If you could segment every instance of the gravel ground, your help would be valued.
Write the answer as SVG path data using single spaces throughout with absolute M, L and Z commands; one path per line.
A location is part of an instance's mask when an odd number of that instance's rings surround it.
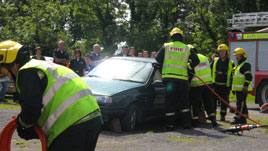
M 266 151 L 268 148 L 267 138 L 268 140 L 268 129 L 254 129 L 250 131 L 245 131 L 242 136 L 240 136 L 233 134 L 227 134 L 219 132 L 219 130 L 225 129 L 231 126 L 230 123 L 234 114 L 229 112 L 226 118 L 226 122 L 222 122 L 218 121 L 219 126 L 213 129 L 209 122 L 191 130 L 185 130 L 179 127 L 173 132 L 163 132 L 164 123 L 163 120 L 157 120 L 151 121 L 138 125 L 135 131 L 129 133 L 123 132 L 117 133 L 105 130 L 100 135 L 96 149 L 96 151 L 167 151 L 181 150 L 188 151 L 226 151 L 230 150 L 241 151 L 250 151 L 254 150 L 261 151 Z M 39 140 L 25 141 L 19 138 L 15 132 L 15 134 L 12 139 L 12 146 L 11 150 L 22 151 L 36 151 L 41 149 Z M 0 128 L 1 130 L 8 121 L 15 115 L 19 113 L 19 108 L 15 106 L 6 105 L 2 108 L 0 103 Z M 259 122 L 268 124 L 268 115 L 259 113 L 258 109 L 258 105 L 252 103 L 248 103 L 249 109 L 249 114 L 251 118 Z

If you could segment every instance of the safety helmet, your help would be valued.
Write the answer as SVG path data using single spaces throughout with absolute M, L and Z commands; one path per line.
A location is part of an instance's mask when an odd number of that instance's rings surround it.
M 236 48 L 234 51 L 233 55 L 235 56 L 236 55 L 243 55 L 246 59 L 247 57 L 247 55 L 244 49 L 242 48 Z
M 0 64 L 3 63 L 9 64 L 10 63 L 14 62 L 16 60 L 18 53 L 20 49 L 20 48 L 24 47 L 22 45 L 14 41 L 8 40 L 6 41 L 4 41 L 0 42 Z
M 183 31 L 180 29 L 176 27 L 172 29 L 170 33 L 170 37 L 171 37 L 175 34 L 180 34 L 183 38 Z
M 192 49 L 193 48 L 195 47 L 191 44 L 188 44 L 187 46 Z
M 223 50 L 227 51 L 227 54 L 229 54 L 229 47 L 225 44 L 220 44 L 217 49 L 218 51 Z

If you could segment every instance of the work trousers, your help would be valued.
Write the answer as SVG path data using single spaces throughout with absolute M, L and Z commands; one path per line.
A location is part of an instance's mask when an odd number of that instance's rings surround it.
M 208 116 L 209 116 L 210 120 L 216 120 L 216 115 L 215 113 L 216 111 L 214 107 L 214 103 L 212 94 L 210 90 L 204 84 L 203 86 L 191 87 L 190 90 L 190 101 L 192 109 L 192 119 L 194 120 L 198 120 L 200 109 L 201 104 L 202 106 L 202 102 L 204 106 Z
M 52 143 L 49 148 L 49 151 L 94 151 L 95 149 L 98 138 L 101 128 L 101 122 L 100 117 L 97 117 L 97 118 L 80 123 L 76 125 L 74 125 L 70 127 L 58 136 Z
M 229 91 L 230 91 L 228 87 L 220 85 L 215 84 L 213 85 L 214 87 L 214 91 L 221 97 L 226 101 L 230 100 L 228 99 L 229 97 Z M 220 115 L 223 117 L 225 117 L 227 113 L 227 105 L 221 101 L 220 102 Z M 217 105 L 217 101 L 220 100 L 215 94 L 215 96 L 214 107 L 216 111 Z
M 236 100 L 237 100 L 236 102 L 237 110 L 243 114 L 247 116 L 248 116 L 248 110 L 246 102 L 247 94 L 248 93 L 244 93 L 240 91 L 237 91 L 235 92 L 236 96 Z M 246 118 L 242 116 L 237 113 L 234 113 L 237 115 L 235 116 L 238 120 L 239 121 L 243 123 L 246 123 Z
M 169 128 L 175 127 L 175 123 L 178 115 L 176 114 L 181 114 L 183 125 L 184 128 L 188 128 L 191 127 L 191 117 L 190 106 L 188 96 L 188 82 L 185 80 L 182 80 L 178 81 L 165 81 L 166 87 L 166 100 L 165 98 L 166 104 L 166 113 L 167 127 L 171 127 Z

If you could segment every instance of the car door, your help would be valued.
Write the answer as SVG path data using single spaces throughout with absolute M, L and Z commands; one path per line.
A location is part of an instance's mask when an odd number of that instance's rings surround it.
M 151 107 L 149 108 L 153 109 L 151 111 L 151 115 L 156 116 L 162 116 L 164 114 L 165 106 L 165 87 L 162 80 L 161 75 L 161 73 L 159 69 L 155 69 L 154 74 L 151 81 L 151 85 L 153 89 L 153 98 L 151 103 Z

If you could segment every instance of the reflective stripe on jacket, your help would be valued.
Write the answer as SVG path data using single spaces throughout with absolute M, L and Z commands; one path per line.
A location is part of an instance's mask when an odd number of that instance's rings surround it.
M 242 91 L 243 87 L 244 87 L 245 79 L 245 75 L 240 72 L 241 67 L 248 61 L 245 61 L 243 62 L 239 65 L 235 67 L 235 69 L 233 77 L 232 87 L 232 91 Z M 251 86 L 252 84 L 252 83 L 251 81 L 248 87 L 248 91 L 252 91 L 253 90 Z
M 162 73 L 162 78 L 173 78 L 177 79 L 188 80 L 187 67 L 189 57 L 190 53 L 190 50 L 184 43 L 177 41 L 169 43 L 165 43 L 165 56 L 163 64 Z
M 47 140 L 48 147 L 56 137 L 69 127 L 76 123 L 81 119 L 96 111 L 100 110 L 98 105 L 88 86 L 84 80 L 83 80 L 76 74 L 70 69 L 63 66 L 48 62 L 32 59 L 21 68 L 20 67 L 17 77 L 16 84 L 19 92 L 18 82 L 20 71 L 31 68 L 36 68 L 42 70 L 46 74 L 48 83 L 46 88 L 42 95 L 42 99 L 43 107 L 39 118 L 38 123 L 42 128 L 46 134 Z M 90 117 L 92 119 L 100 116 L 100 112 Z
M 231 79 L 232 71 L 233 65 L 232 67 L 232 62 L 230 59 L 228 65 L 227 76 L 226 87 L 230 87 L 231 85 Z M 219 58 L 216 58 L 213 65 L 212 72 L 212 82 L 217 84 L 217 82 L 215 80 L 217 75 L 216 74 L 216 68 Z
M 204 55 L 200 54 L 197 54 L 198 58 L 199 58 L 200 62 L 194 69 L 195 71 L 195 75 L 199 77 L 205 82 L 208 84 L 211 84 L 212 83 L 211 70 L 208 59 Z M 192 81 L 191 82 L 191 86 L 200 86 L 204 85 L 201 80 L 200 81 L 197 77 L 193 77 Z

